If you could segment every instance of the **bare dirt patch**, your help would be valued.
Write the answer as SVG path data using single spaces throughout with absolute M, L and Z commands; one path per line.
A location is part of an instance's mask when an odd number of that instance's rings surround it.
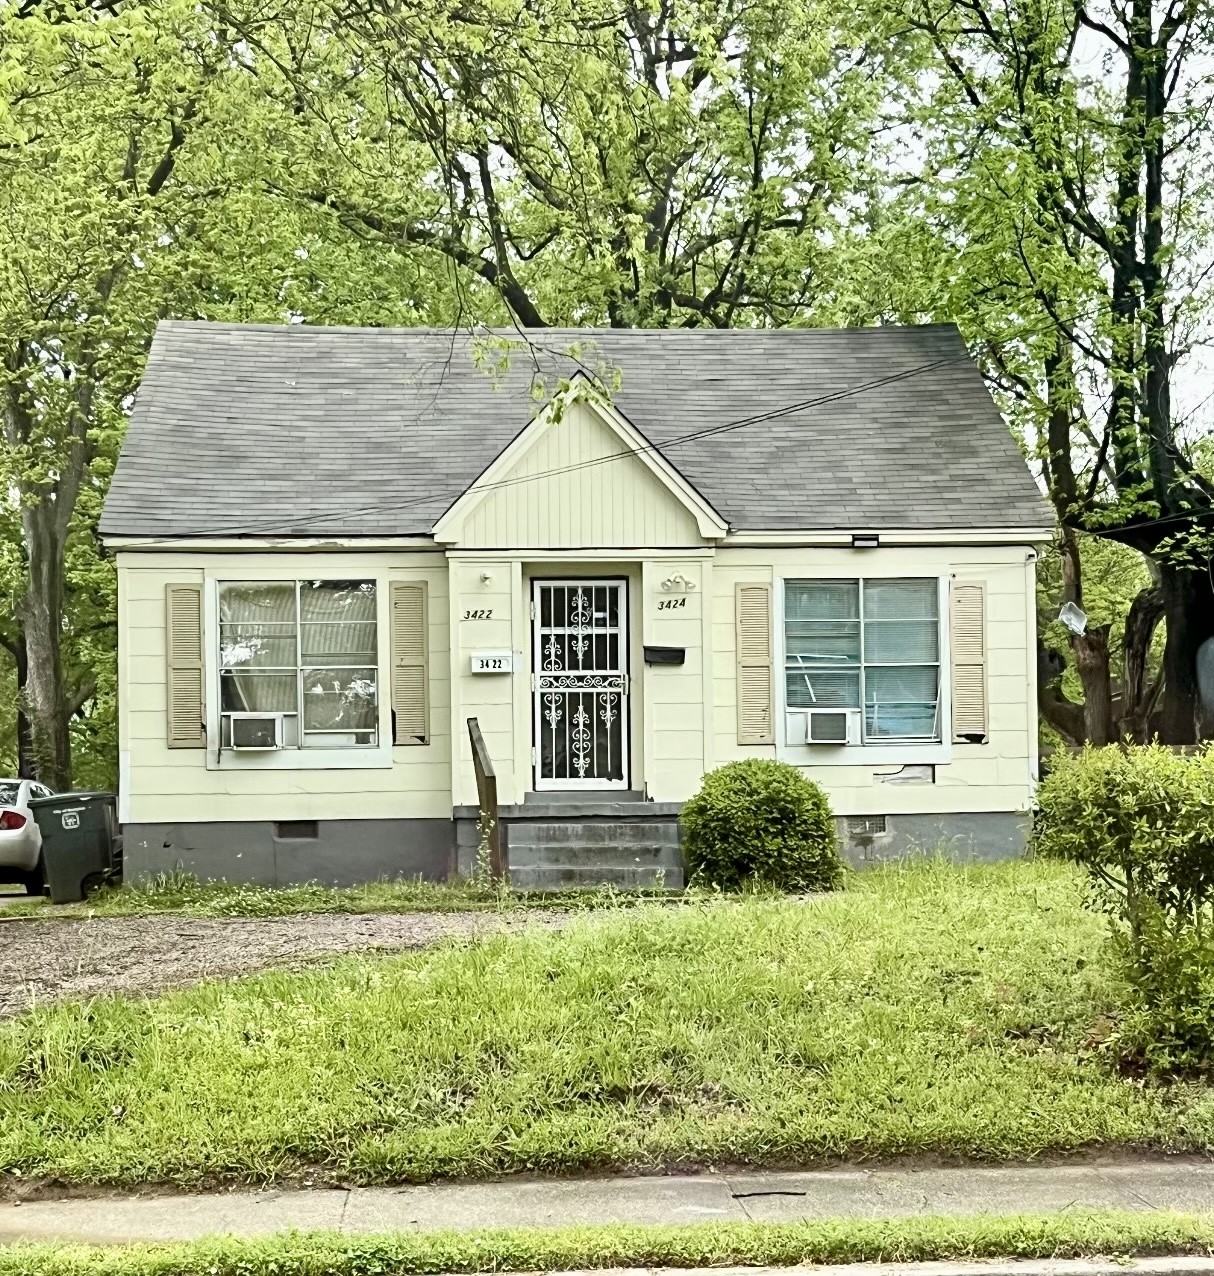
M 468 912 L 334 915 L 326 914 L 271 918 L 194 918 L 166 915 L 129 918 L 0 921 L 0 1017 L 13 1016 L 45 1002 L 112 994 L 147 995 L 209 979 L 243 975 L 270 968 L 299 967 L 328 956 L 370 950 L 396 951 L 427 946 L 446 939 L 464 940 L 527 926 L 561 926 L 569 915 L 561 910 L 528 912 Z

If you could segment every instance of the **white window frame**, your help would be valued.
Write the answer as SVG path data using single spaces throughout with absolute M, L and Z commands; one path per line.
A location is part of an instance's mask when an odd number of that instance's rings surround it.
M 207 770 L 315 770 L 386 769 L 392 767 L 391 697 L 387 689 L 391 673 L 390 636 L 390 578 L 386 573 L 350 567 L 328 567 L 323 571 L 297 563 L 290 566 L 241 568 L 236 565 L 206 572 L 203 597 L 204 659 L 206 686 Z M 377 744 L 373 746 L 299 746 L 263 751 L 221 749 L 221 709 L 219 647 L 219 587 L 225 583 L 256 583 L 279 584 L 307 580 L 356 580 L 374 582 L 376 589 Z
M 862 765 L 893 766 L 916 763 L 944 764 L 952 760 L 950 649 L 948 615 L 950 578 L 932 572 L 918 573 L 908 570 L 863 573 L 856 571 L 830 570 L 808 567 L 803 570 L 785 572 L 775 578 L 775 618 L 774 631 L 777 716 L 777 757 L 800 766 Z M 786 667 L 785 595 L 787 581 L 853 581 L 860 582 L 895 579 L 933 579 L 937 582 L 940 674 L 938 721 L 940 736 L 938 741 L 894 740 L 856 744 L 794 744 L 789 742 Z

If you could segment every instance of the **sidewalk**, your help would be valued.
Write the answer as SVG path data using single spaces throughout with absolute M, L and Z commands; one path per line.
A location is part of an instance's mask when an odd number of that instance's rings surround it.
M 1038 1212 L 1080 1208 L 1167 1209 L 1189 1212 L 1214 1211 L 1214 1162 L 1176 1159 L 1112 1165 L 1082 1164 L 1024 1167 L 967 1167 L 943 1169 L 838 1169 L 796 1172 L 728 1172 L 682 1176 L 551 1179 L 534 1178 L 391 1188 L 276 1190 L 199 1195 L 111 1194 L 94 1198 L 0 1203 L 0 1244 L 24 1240 L 62 1240 L 101 1243 L 184 1240 L 220 1233 L 250 1236 L 291 1228 L 359 1233 L 620 1223 L 677 1224 L 710 1221 L 780 1221 L 848 1217 L 891 1218 L 917 1215 Z

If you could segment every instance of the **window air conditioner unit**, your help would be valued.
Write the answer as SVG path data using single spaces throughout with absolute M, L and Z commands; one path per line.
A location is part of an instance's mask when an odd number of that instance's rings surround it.
M 839 746 L 859 743 L 859 711 L 852 709 L 823 709 L 807 710 L 806 743 L 810 745 L 834 745 Z
M 234 713 L 229 715 L 231 748 L 235 751 L 268 751 L 282 748 L 282 716 L 272 714 Z

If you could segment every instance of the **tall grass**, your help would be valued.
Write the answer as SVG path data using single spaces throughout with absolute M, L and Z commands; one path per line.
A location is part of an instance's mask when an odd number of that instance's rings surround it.
M 442 1175 L 697 1162 L 774 1162 L 924 1152 L 1009 1159 L 1109 1142 L 1204 1148 L 1213 1143 L 1214 1103 L 1202 1088 L 1153 1089 L 1116 1077 L 1099 1054 L 1100 1026 L 1115 1001 L 1103 955 L 1103 922 L 1082 910 L 1074 871 L 1058 864 L 1022 863 L 975 870 L 932 864 L 860 876 L 848 891 L 809 902 L 756 899 L 695 904 L 672 911 L 650 906 L 577 921 L 563 933 L 528 932 L 391 959 L 342 959 L 328 968 L 205 985 L 150 1001 L 107 1000 L 45 1008 L 0 1028 L 0 1167 L 76 1181 L 271 1179 L 306 1164 L 354 1181 L 419 1181 Z

